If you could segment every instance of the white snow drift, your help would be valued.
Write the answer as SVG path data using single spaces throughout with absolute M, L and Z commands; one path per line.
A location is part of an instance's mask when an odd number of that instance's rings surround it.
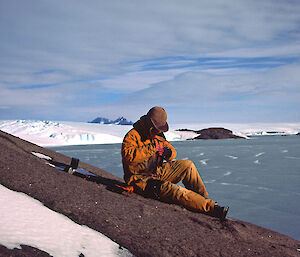
M 44 251 L 55 257 L 73 257 L 82 254 L 86 257 L 101 256 L 105 257 L 128 256 L 132 256 L 128 250 L 119 248 L 119 245 L 100 233 L 86 226 L 82 226 L 77 224 L 65 216 L 55 212 L 47 208 L 41 203 L 23 193 L 15 192 L 0 185 L 0 204 L 1 208 L 0 215 L 0 244 L 10 249 L 22 247 L 19 245 L 28 245 Z

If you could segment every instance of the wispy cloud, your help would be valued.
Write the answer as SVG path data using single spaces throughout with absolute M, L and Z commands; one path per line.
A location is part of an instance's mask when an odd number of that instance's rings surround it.
M 298 76 L 299 72 L 300 40 L 300 2 L 295 0 L 283 1 L 264 0 L 260 1 L 217 0 L 212 2 L 198 0 L 186 2 L 178 1 L 167 2 L 155 0 L 148 3 L 135 0 L 131 1 L 100 1 L 92 0 L 88 4 L 78 0 L 72 1 L 66 0 L 63 5 L 58 1 L 0 1 L 0 31 L 1 35 L 0 48 L 0 117 L 20 117 L 29 118 L 84 119 L 98 115 L 100 111 L 111 116 L 128 115 L 130 119 L 135 119 L 154 104 L 165 105 L 178 120 L 188 116 L 193 119 L 205 109 L 207 118 L 234 116 L 243 120 L 247 112 L 252 113 L 260 109 L 260 119 L 275 117 L 271 111 L 279 109 L 276 119 L 289 120 L 300 120 L 295 111 L 299 106 Z M 245 110 L 239 114 L 238 108 Z M 69 116 L 70 111 L 76 115 Z
M 172 114 L 175 117 L 179 109 L 185 110 L 187 114 L 191 111 L 195 112 L 193 116 L 187 115 L 183 118 L 188 121 L 205 119 L 223 121 L 226 116 L 227 120 L 238 122 L 239 120 L 264 121 L 270 121 L 283 119 L 280 114 L 285 112 L 286 119 L 296 119 L 300 118 L 298 113 L 300 106 L 299 102 L 300 96 L 300 78 L 297 74 L 300 69 L 300 65 L 288 65 L 272 69 L 263 72 L 234 74 L 210 74 L 202 72 L 187 72 L 176 77 L 172 80 L 167 81 L 156 84 L 147 89 L 136 92 L 128 96 L 126 100 L 126 105 L 134 104 L 141 106 L 145 103 L 162 104 L 174 110 Z

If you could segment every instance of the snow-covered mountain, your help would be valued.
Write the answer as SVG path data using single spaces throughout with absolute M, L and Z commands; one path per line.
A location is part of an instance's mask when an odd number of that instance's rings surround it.
M 112 120 L 107 118 L 99 117 L 98 117 L 92 121 L 88 122 L 90 123 L 107 124 L 124 125 L 133 125 L 133 122 L 132 121 L 128 121 L 126 118 L 122 117 L 117 118 L 116 120 Z
M 102 144 L 121 143 L 125 135 L 132 127 L 132 125 L 126 125 L 120 126 L 115 123 L 111 124 L 97 123 L 71 122 L 31 120 L 0 120 L 0 130 L 4 131 L 13 135 L 42 146 L 78 145 L 89 144 Z M 288 135 L 297 134 L 300 130 L 300 123 L 293 123 L 291 124 L 182 124 L 170 125 L 170 130 L 165 135 L 168 141 L 177 141 L 191 139 L 199 135 L 195 132 L 186 130 L 187 131 L 176 131 L 179 129 L 184 129 L 197 130 L 212 127 L 224 127 L 232 130 L 234 134 L 242 137 L 246 137 L 266 135 Z M 120 118 L 120 122 L 122 122 L 122 118 Z
M 93 123 L 106 124 L 112 124 L 113 122 L 114 121 L 107 118 L 99 117 L 97 117 L 97 118 L 89 122 L 89 123 Z

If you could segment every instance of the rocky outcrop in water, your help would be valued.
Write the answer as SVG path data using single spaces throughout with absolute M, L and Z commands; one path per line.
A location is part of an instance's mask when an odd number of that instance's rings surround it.
M 240 138 L 244 138 L 233 134 L 233 132 L 231 130 L 223 128 L 205 128 L 207 129 L 197 130 L 181 129 L 178 131 L 190 131 L 198 134 L 200 135 L 193 138 L 194 139 L 228 139 L 233 138 L 235 139 Z

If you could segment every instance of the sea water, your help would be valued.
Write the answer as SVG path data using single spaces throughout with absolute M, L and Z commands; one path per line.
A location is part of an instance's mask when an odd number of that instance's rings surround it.
M 300 241 L 300 136 L 262 136 L 249 139 L 203 140 L 171 142 L 177 151 L 177 159 L 187 159 L 194 162 L 206 186 L 210 198 L 216 200 L 221 205 L 226 205 L 230 206 L 229 216 L 235 218 L 250 222 L 269 229 L 285 234 Z M 121 144 L 70 146 L 51 148 L 56 151 L 69 156 L 78 158 L 82 161 L 98 167 L 122 178 L 123 174 L 120 150 Z

